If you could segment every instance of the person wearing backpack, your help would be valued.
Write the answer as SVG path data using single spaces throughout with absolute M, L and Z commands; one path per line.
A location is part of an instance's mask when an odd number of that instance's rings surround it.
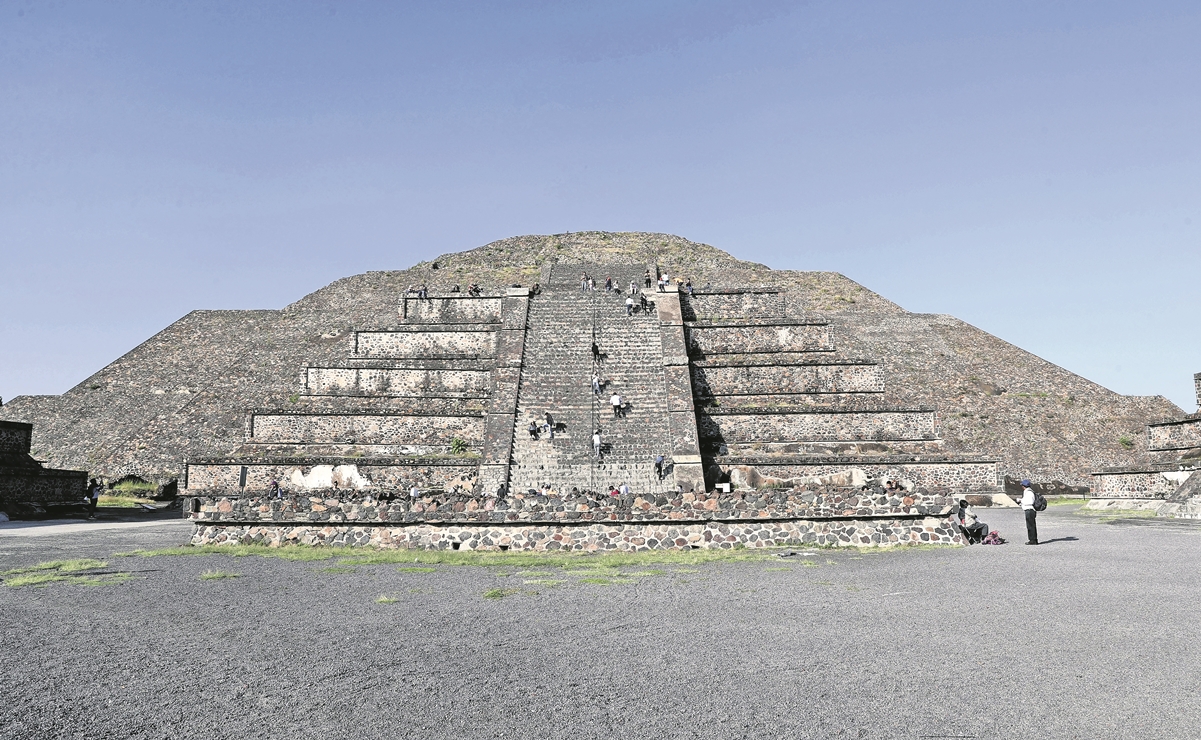
M 1036 519 L 1038 511 L 1045 510 L 1047 503 L 1045 497 L 1040 494 L 1034 492 L 1028 479 L 1024 479 L 1020 482 L 1024 489 L 1021 501 L 1021 507 L 1024 513 L 1028 535 L 1027 545 L 1039 545 L 1038 539 Z

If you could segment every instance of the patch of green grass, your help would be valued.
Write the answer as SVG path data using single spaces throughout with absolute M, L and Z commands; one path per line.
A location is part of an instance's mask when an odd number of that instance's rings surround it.
M 218 570 L 207 570 L 201 573 L 200 579 L 205 581 L 231 579 L 240 577 L 240 574 L 216 569 Z
M 585 583 L 597 585 L 602 585 L 606 586 L 611 585 L 615 582 L 613 579 L 602 577 L 597 577 L 587 577 L 580 580 L 581 583 Z
M 1119 437 L 1118 441 L 1121 446 L 1128 450 L 1132 450 L 1135 444 L 1135 440 L 1130 435 L 1124 435 Z
M 765 569 L 765 571 L 790 571 L 793 569 L 789 567 L 770 567 Z
M 44 562 L 34 565 L 0 572 L 6 586 L 13 587 L 31 586 L 43 587 L 51 583 L 60 582 L 76 585 L 91 586 L 113 585 L 127 582 L 132 578 L 132 574 L 124 572 L 110 573 L 86 573 L 107 566 L 106 561 L 94 559 L 71 559 Z
M 406 567 L 400 567 L 396 569 L 400 572 L 411 573 L 431 573 L 436 571 L 437 569 L 433 567 L 408 566 Z
M 815 567 L 820 567 L 816 561 L 810 560 L 803 560 L 799 563 L 804 567 L 808 568 Z
M 382 594 L 375 599 L 375 603 L 384 604 L 389 604 L 398 602 L 400 599 Z
M 565 580 L 557 579 L 539 578 L 541 579 L 529 579 L 523 580 L 523 584 L 528 585 L 544 585 L 552 587 L 565 583 Z
M 5 576 L 46 571 L 55 571 L 59 573 L 71 573 L 102 568 L 106 566 L 108 562 L 96 559 L 84 558 L 82 559 L 74 559 L 46 561 L 30 566 L 0 571 L 0 576 Z
M 113 585 L 126 582 L 132 578 L 132 574 L 126 572 L 78 575 L 53 571 L 42 571 L 8 577 L 4 579 L 5 585 L 11 587 L 33 586 L 42 587 L 55 582 L 61 582 L 74 585 L 93 586 Z
M 516 594 L 521 593 L 521 589 L 515 588 L 493 588 L 484 592 L 483 597 L 489 599 L 499 599 Z
M 118 483 L 110 489 L 118 494 L 125 493 L 140 493 L 153 492 L 157 490 L 158 486 L 152 482 L 126 480 Z
M 97 506 L 103 508 L 139 508 L 144 504 L 149 505 L 153 505 L 153 501 L 149 499 L 129 496 L 121 496 L 103 495 L 98 497 L 97 502 Z
M 661 550 L 645 552 L 572 553 L 429 550 L 385 550 L 343 547 L 314 547 L 298 545 L 271 547 L 260 545 L 205 545 L 142 550 L 114 553 L 115 557 L 144 557 L 218 555 L 233 557 L 261 556 L 297 561 L 319 561 L 337 559 L 340 566 L 386 564 L 509 567 L 533 570 L 555 568 L 597 571 L 626 567 L 645 568 L 652 565 L 689 566 L 720 562 L 762 561 L 774 557 L 774 552 L 769 550 Z M 695 572 L 695 569 L 673 567 L 674 573 Z

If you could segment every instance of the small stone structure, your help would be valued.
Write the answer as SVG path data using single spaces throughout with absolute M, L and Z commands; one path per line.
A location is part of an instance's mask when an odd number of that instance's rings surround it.
M 1198 412 L 1180 418 L 1149 424 L 1145 430 L 1147 457 L 1137 465 L 1109 468 L 1094 472 L 1094 497 L 1089 503 L 1090 508 L 1112 508 L 1155 509 L 1163 516 L 1192 516 L 1189 501 L 1191 488 L 1183 491 L 1183 498 L 1177 494 L 1187 482 L 1197 477 L 1193 474 L 1201 465 L 1201 372 L 1194 375 Z
M 0 420 L 0 511 L 11 514 L 21 511 L 36 512 L 48 506 L 81 503 L 85 497 L 87 484 L 87 473 L 83 471 L 62 470 L 45 467 L 30 455 L 33 428 L 31 424 Z

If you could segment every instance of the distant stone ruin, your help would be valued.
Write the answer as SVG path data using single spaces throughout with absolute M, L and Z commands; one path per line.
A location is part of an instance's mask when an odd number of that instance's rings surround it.
M 45 513 L 47 507 L 82 503 L 87 488 L 87 472 L 47 468 L 31 456 L 32 425 L 18 422 L 0 421 L 0 511 L 8 515 Z
M 1148 424 L 1145 433 L 1147 456 L 1133 465 L 1108 468 L 1092 473 L 1096 483 L 1090 508 L 1114 508 L 1157 509 L 1162 515 L 1194 517 L 1201 514 L 1184 505 L 1192 500 L 1194 487 L 1184 487 L 1201 465 L 1201 372 L 1194 375 L 1198 412 L 1174 419 Z

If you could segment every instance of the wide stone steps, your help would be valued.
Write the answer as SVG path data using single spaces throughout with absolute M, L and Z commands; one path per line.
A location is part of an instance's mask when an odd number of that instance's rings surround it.
M 512 489 L 523 490 L 544 485 L 600 489 L 625 483 L 642 490 L 671 490 L 675 483 L 670 479 L 659 482 L 653 472 L 653 456 L 670 452 L 658 317 L 653 308 L 627 317 L 624 303 L 630 280 L 636 279 L 641 289 L 644 265 L 557 267 L 542 294 L 531 299 L 510 471 Z M 553 440 L 540 431 L 538 440 L 530 440 L 527 427 L 532 417 L 540 425 L 548 409 L 559 427 Z M 609 400 L 614 391 L 621 395 L 626 406 L 624 418 L 614 418 Z M 584 269 L 598 279 L 597 291 L 580 291 L 579 276 Z M 604 453 L 602 460 L 594 459 L 591 440 L 592 431 L 600 427 Z M 591 379 L 594 369 L 606 384 L 600 396 L 592 392 Z M 603 289 L 604 276 L 612 274 L 618 290 L 608 294 Z M 603 359 L 594 365 L 590 348 L 594 340 L 599 346 Z

